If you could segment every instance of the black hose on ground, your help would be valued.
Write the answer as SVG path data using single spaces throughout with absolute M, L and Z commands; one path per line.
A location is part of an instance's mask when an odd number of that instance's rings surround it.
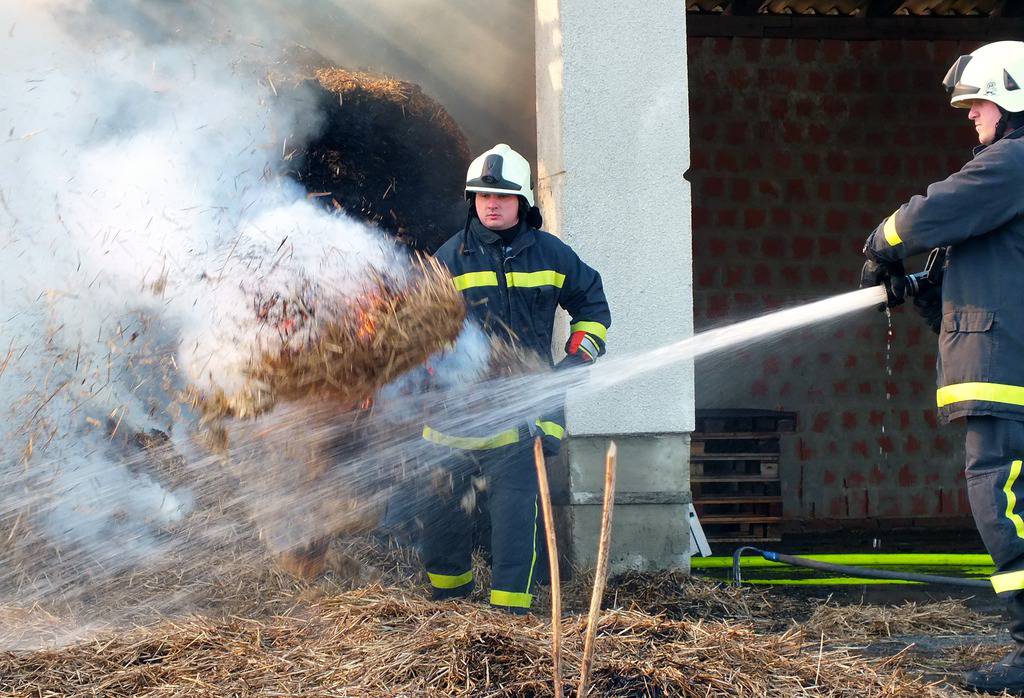
M 751 551 L 759 554 L 766 560 L 806 568 L 838 573 L 854 577 L 894 580 L 991 589 L 989 580 L 975 579 L 883 570 L 834 564 L 791 555 L 762 550 L 751 546 L 742 546 L 735 551 L 733 557 L 733 584 L 741 585 L 741 558 L 744 552 Z

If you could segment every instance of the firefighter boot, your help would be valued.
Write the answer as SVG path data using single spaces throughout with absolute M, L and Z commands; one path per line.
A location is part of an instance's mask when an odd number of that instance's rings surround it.
M 963 680 L 967 687 L 978 692 L 999 694 L 1006 692 L 1012 695 L 1024 695 L 1024 592 L 1018 592 L 1009 599 L 1008 608 L 1011 619 L 1009 626 L 1010 634 L 1015 644 L 1015 648 L 998 662 L 980 667 L 965 674 Z

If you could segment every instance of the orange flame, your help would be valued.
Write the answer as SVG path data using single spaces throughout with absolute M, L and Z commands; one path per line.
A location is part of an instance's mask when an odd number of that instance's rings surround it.
M 365 341 L 372 339 L 377 334 L 377 321 L 375 316 L 375 312 L 379 307 L 384 299 L 379 293 L 373 292 L 365 294 L 359 298 L 356 304 L 356 335 L 358 339 Z
M 358 310 L 357 337 L 362 340 L 371 340 L 376 333 L 376 322 L 370 313 L 363 309 Z

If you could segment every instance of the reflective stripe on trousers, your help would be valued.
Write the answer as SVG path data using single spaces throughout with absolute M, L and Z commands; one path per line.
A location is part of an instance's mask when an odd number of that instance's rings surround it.
M 543 540 L 538 523 L 537 484 L 531 440 L 523 439 L 511 444 L 479 451 L 464 451 L 437 446 L 448 454 L 446 466 L 452 474 L 453 491 L 439 494 L 424 515 L 423 559 L 432 587 L 446 589 L 457 581 L 472 582 L 471 561 L 474 517 L 462 507 L 463 497 L 472 486 L 474 478 L 485 477 L 491 533 L 492 571 L 491 604 L 521 609 L 531 607 L 532 587 L 537 577 L 538 543 Z
M 996 566 L 996 572 L 992 577 L 993 588 L 999 594 L 1009 594 L 1024 590 L 1024 477 L 1021 472 L 1024 459 L 1024 422 L 985 416 L 968 417 L 965 446 L 967 487 L 972 511 L 978 530 Z

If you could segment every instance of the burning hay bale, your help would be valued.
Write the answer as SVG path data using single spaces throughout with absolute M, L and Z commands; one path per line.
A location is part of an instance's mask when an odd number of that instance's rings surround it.
M 310 282 L 268 282 L 251 292 L 253 315 L 249 324 L 243 324 L 241 357 L 249 356 L 238 389 L 191 390 L 192 404 L 198 409 L 215 452 L 222 454 L 224 469 L 236 479 L 252 521 L 282 567 L 300 578 L 313 578 L 325 569 L 328 536 L 340 533 L 355 535 L 371 530 L 379 520 L 398 463 L 374 455 L 369 447 L 373 428 L 386 428 L 367 417 L 377 391 L 455 342 L 465 322 L 465 304 L 446 270 L 432 259 L 422 258 L 404 273 L 373 271 L 344 293 Z M 212 385 L 233 384 L 214 375 Z
M 345 404 L 368 399 L 381 387 L 415 366 L 423 363 L 430 355 L 454 343 L 465 320 L 465 306 L 448 273 L 434 260 L 424 260 L 414 279 L 403 283 L 382 274 L 374 275 L 363 294 L 336 307 L 322 304 L 318 310 L 309 311 L 311 316 L 328 314 L 328 320 L 321 319 L 317 329 L 306 333 L 304 342 L 297 346 L 288 345 L 276 352 L 263 354 L 251 371 L 253 379 L 268 386 L 279 399 L 290 401 L 309 398 L 319 398 Z
M 254 303 L 259 321 L 276 329 L 276 340 L 257 350 L 246 370 L 247 379 L 242 388 L 232 393 L 222 390 L 205 393 L 194 389 L 191 394 L 192 403 L 201 410 L 207 422 L 228 417 L 244 418 L 262 415 L 281 401 L 326 401 L 348 408 L 371 399 L 376 391 L 443 348 L 452 345 L 461 331 L 467 310 L 447 271 L 436 261 L 424 258 L 405 280 L 380 272 L 371 275 L 360 293 L 354 296 L 317 297 L 305 286 L 288 298 L 277 294 Z

